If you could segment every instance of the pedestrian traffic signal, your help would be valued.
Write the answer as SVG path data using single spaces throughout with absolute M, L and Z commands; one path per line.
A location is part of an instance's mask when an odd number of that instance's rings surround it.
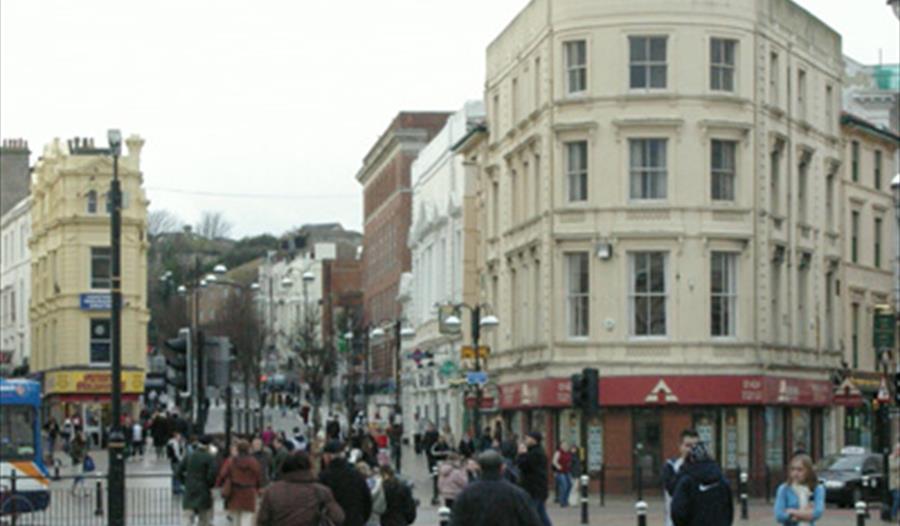
M 181 330 L 178 337 L 166 340 L 163 350 L 166 359 L 167 369 L 166 380 L 168 384 L 173 386 L 178 392 L 189 392 L 191 389 L 191 376 L 189 368 L 190 364 L 190 356 L 191 344 L 189 331 Z
M 573 407 L 581 409 L 585 411 L 595 411 L 599 406 L 599 373 L 597 369 L 593 368 L 585 368 L 581 373 L 572 375 L 571 380 L 572 402 Z
M 900 372 L 894 374 L 893 378 L 894 398 L 895 404 L 900 405 Z

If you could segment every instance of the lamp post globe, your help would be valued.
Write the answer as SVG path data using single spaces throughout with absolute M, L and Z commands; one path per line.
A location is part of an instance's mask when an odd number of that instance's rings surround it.
M 222 275 L 226 273 L 228 269 L 227 268 L 224 264 L 218 264 L 213 267 L 213 272 L 218 275 Z
M 304 282 L 305 283 L 309 283 L 315 280 L 315 274 L 312 272 L 307 270 L 303 273 L 302 278 Z
M 461 320 L 458 315 L 453 314 L 445 318 L 444 322 L 445 326 L 449 329 L 456 330 L 461 327 Z
M 499 324 L 499 319 L 495 315 L 489 314 L 490 315 L 483 316 L 480 321 L 480 326 L 484 329 L 489 329 L 496 328 Z

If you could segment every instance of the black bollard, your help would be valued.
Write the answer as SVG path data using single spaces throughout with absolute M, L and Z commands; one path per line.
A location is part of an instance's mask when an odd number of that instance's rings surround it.
M 18 513 L 17 512 L 17 500 L 15 497 L 17 489 L 17 473 L 15 469 L 12 468 L 10 477 L 11 481 L 10 486 L 10 495 L 12 495 L 11 499 L 12 503 L 10 511 L 11 515 L 11 522 L 12 526 L 16 526 L 17 522 Z
M 605 466 L 602 466 L 600 472 L 600 503 L 601 507 L 605 507 L 605 486 L 606 478 L 605 474 L 606 474 Z
M 738 482 L 740 494 L 741 508 L 741 520 L 749 520 L 748 499 L 748 474 L 739 468 L 739 480 Z
M 771 472 L 770 468 L 767 463 L 764 470 L 765 484 L 765 495 L 766 503 L 770 503 L 771 489 Z
M 439 522 L 440 526 L 449 526 L 450 522 L 451 514 L 451 509 L 443 505 L 438 511 L 439 518 Z
M 54 460 L 54 469 L 53 480 L 60 480 L 60 463 L 58 460 Z
M 580 476 L 581 514 L 581 524 L 589 524 L 589 512 L 588 508 L 589 498 L 588 500 L 590 477 L 586 474 Z
M 438 467 L 436 464 L 432 470 L 433 491 L 432 502 L 432 506 L 437 506 L 439 502 L 438 487 Z
M 647 503 L 640 499 L 635 505 L 635 510 L 637 518 L 637 526 L 647 526 L 647 515 L 648 507 Z
M 866 502 L 861 500 L 855 503 L 855 507 L 857 519 L 856 526 L 865 526 L 866 518 L 868 514 L 868 510 Z
M 103 495 L 102 480 L 98 479 L 96 483 L 96 503 L 95 516 L 103 516 Z

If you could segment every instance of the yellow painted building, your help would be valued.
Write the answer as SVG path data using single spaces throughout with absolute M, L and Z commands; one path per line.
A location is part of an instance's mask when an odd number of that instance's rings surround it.
M 30 316 L 32 335 L 32 370 L 42 375 L 45 396 L 52 414 L 58 418 L 80 415 L 89 434 L 97 438 L 108 413 L 111 350 L 110 299 L 111 254 L 110 247 L 110 216 L 107 210 L 107 196 L 112 176 L 112 158 L 105 155 L 72 155 L 74 141 L 63 142 L 57 139 L 48 145 L 34 168 L 32 179 L 32 233 L 30 241 L 32 260 Z M 142 186 L 140 155 L 144 141 L 135 135 L 125 141 L 127 149 L 120 158 L 118 172 L 123 191 L 121 268 L 122 272 L 122 339 L 123 393 L 128 402 L 136 401 L 143 392 L 149 313 L 147 306 L 147 199 Z M 94 144 L 88 139 L 79 139 L 82 146 Z M 126 404 L 126 414 L 135 409 Z

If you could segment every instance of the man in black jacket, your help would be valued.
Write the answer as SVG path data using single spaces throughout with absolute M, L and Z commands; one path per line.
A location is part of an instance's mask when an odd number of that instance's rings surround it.
M 343 456 L 343 445 L 338 441 L 334 440 L 327 442 L 323 450 L 323 460 L 326 468 L 320 473 L 319 479 L 321 483 L 329 487 L 334 495 L 335 499 L 344 511 L 346 517 L 343 526 L 363 526 L 368 520 L 372 511 L 372 503 L 370 490 L 364 477 L 349 464 Z
M 541 526 L 541 522 L 532 504 L 530 496 L 520 488 L 506 481 L 502 476 L 504 465 L 502 457 L 496 451 L 490 450 L 478 455 L 478 461 L 481 471 L 481 479 L 469 484 L 455 500 L 452 511 L 451 526 Z
M 676 526 L 731 526 L 733 522 L 733 506 L 731 489 L 720 468 L 711 457 L 703 443 L 699 443 L 692 448 L 679 474 L 671 505 L 671 518 Z
M 525 437 L 525 443 L 519 446 L 519 453 L 516 463 L 521 475 L 520 484 L 532 499 L 532 504 L 543 526 L 551 526 L 551 522 L 545 508 L 545 502 L 549 495 L 548 482 L 548 460 L 542 445 L 542 434 L 537 431 L 533 431 Z

